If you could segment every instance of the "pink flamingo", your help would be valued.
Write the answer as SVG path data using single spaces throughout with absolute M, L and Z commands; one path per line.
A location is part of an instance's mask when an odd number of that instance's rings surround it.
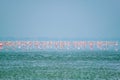
M 0 49 L 2 49 L 3 45 L 0 41 Z

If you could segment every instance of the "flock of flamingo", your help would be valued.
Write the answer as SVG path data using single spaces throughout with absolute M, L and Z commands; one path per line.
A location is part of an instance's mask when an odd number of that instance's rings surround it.
M 60 49 L 67 50 L 75 49 L 78 50 L 113 50 L 118 51 L 119 49 L 119 42 L 115 41 L 0 41 L 0 51 L 5 51 L 14 50 L 12 51 L 17 50 L 40 50 L 51 49 L 62 50 Z

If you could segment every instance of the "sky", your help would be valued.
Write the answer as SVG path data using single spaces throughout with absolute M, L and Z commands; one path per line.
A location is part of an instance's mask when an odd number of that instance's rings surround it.
M 120 0 L 0 0 L 0 39 L 5 38 L 10 38 L 10 37 L 19 39 L 22 38 L 32 38 L 32 39 L 36 38 L 57 39 L 74 39 L 87 40 L 85 39 L 94 40 L 103 40 L 101 39 L 108 40 L 112 40 L 116 39 L 116 40 L 120 39 Z

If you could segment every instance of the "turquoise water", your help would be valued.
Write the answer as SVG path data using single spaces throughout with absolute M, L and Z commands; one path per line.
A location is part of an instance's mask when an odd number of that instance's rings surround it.
M 0 80 L 120 80 L 120 52 L 99 51 L 98 51 L 41 51 L 37 52 L 0 52 Z

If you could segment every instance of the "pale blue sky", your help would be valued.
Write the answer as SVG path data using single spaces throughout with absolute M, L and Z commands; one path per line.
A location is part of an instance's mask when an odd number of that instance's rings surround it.
M 27 37 L 34 38 L 42 37 L 51 38 L 59 38 L 63 39 L 66 38 L 89 39 L 107 39 L 120 39 L 120 0 L 0 0 L 0 37 L 6 37 L 23 38 Z

